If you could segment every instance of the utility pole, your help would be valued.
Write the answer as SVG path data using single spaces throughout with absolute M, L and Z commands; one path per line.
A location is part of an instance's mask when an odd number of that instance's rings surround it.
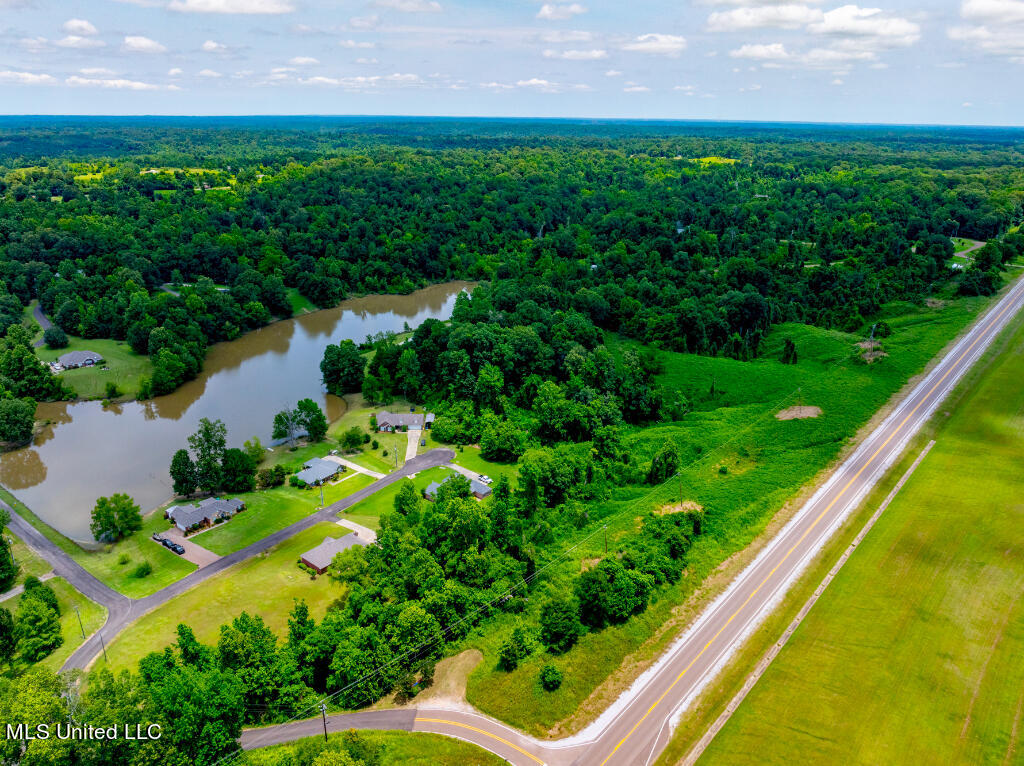
M 320 710 L 322 714 L 323 722 L 325 743 L 328 741 L 327 726 L 326 716 L 327 706 L 325 702 L 321 702 L 319 706 Z
M 76 604 L 74 607 L 80 626 L 80 628 L 83 639 L 87 638 L 84 631 L 84 626 L 83 626 L 78 605 Z
M 323 508 L 325 503 L 324 499 L 323 486 L 323 482 L 321 482 L 319 486 L 320 491 L 321 503 L 321 509 Z
M 105 644 L 103 640 L 102 632 L 99 632 L 98 634 L 102 649 L 104 657 L 104 661 L 109 665 L 109 662 L 105 648 Z
M 607 529 L 607 525 L 604 525 L 603 529 L 604 533 L 604 550 L 606 556 L 608 552 Z

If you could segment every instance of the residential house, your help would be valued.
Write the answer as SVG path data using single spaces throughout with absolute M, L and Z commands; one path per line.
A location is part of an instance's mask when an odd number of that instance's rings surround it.
M 325 572 L 337 554 L 356 545 L 366 545 L 370 542 L 362 539 L 354 532 L 339 538 L 325 537 L 321 543 L 312 549 L 302 554 L 300 559 L 303 564 L 320 574 Z
M 405 429 L 414 431 L 430 429 L 435 419 L 434 413 L 394 413 L 386 411 L 380 411 L 376 417 L 378 431 L 389 432 Z
M 173 506 L 167 509 L 165 515 L 179 529 L 185 533 L 214 524 L 219 519 L 227 519 L 245 508 L 244 504 L 239 498 L 230 499 L 208 498 L 195 505 Z
M 475 479 L 469 479 L 471 492 L 473 496 L 479 499 L 484 499 L 492 494 L 491 488 L 487 485 Z M 455 475 L 450 475 L 440 482 L 433 482 L 426 487 L 423 492 L 424 497 L 429 501 L 433 502 L 441 485 L 453 479 Z
M 337 462 L 320 458 L 313 458 L 304 463 L 304 469 L 297 474 L 297 478 L 309 485 L 318 485 L 331 478 L 340 472 L 345 470 L 344 466 Z
M 81 367 L 91 367 L 103 361 L 102 356 L 94 352 L 86 350 L 75 350 L 62 355 L 57 360 L 58 364 L 65 369 L 73 369 Z

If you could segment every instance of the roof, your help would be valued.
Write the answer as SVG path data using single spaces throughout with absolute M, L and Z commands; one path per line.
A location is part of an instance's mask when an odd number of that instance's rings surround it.
M 206 521 L 212 522 L 217 518 L 223 516 L 229 516 L 240 510 L 244 505 L 240 499 L 207 498 L 196 505 L 174 506 L 168 509 L 167 513 L 170 518 L 179 528 L 186 529 Z
M 382 411 L 377 414 L 377 423 L 379 428 L 383 425 L 398 426 L 422 426 L 425 421 L 425 416 L 421 413 L 393 413 L 386 411 Z
M 472 493 L 483 497 L 489 496 L 492 492 L 491 488 L 487 485 L 474 479 L 469 479 L 470 487 Z M 431 497 L 435 496 L 441 485 L 455 478 L 454 474 L 447 477 L 440 482 L 433 482 L 424 489 L 424 494 Z
M 304 469 L 297 474 L 297 478 L 309 484 L 321 482 L 337 473 L 341 470 L 342 466 L 338 463 L 320 458 L 312 458 L 304 464 Z
M 98 353 L 86 350 L 75 350 L 62 355 L 58 358 L 58 362 L 65 367 L 72 365 L 81 365 L 90 360 L 95 363 L 100 361 L 104 358 Z
M 339 538 L 325 537 L 321 543 L 301 556 L 308 564 L 320 570 L 325 569 L 333 560 L 337 554 L 355 545 L 366 544 L 356 534 L 352 533 Z

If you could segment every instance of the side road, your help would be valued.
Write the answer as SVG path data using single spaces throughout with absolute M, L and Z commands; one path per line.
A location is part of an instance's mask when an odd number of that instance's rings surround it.
M 4 502 L 0 503 L 11 515 L 10 529 L 52 565 L 54 572 L 65 579 L 85 596 L 108 609 L 107 620 L 101 629 L 88 638 L 65 662 L 62 669 L 85 668 L 120 631 L 137 618 L 237 563 L 244 561 L 323 521 L 333 521 L 336 514 L 413 473 L 449 463 L 456 455 L 452 450 L 437 448 L 406 462 L 401 469 L 289 526 L 265 537 L 200 569 L 154 593 L 141 599 L 131 599 L 115 591 L 100 581 Z

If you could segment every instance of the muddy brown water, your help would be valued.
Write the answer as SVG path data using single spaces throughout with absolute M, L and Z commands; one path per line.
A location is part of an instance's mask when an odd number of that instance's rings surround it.
M 131 402 L 104 408 L 100 402 L 46 403 L 39 406 L 36 418 L 50 421 L 30 446 L 0 456 L 0 483 L 44 520 L 73 539 L 90 541 L 90 512 L 97 498 L 117 492 L 128 492 L 145 510 L 157 507 L 173 494 L 168 469 L 172 453 L 183 447 L 201 417 L 222 419 L 228 428 L 228 446 L 237 446 L 256 435 L 265 443 L 270 442 L 273 414 L 307 396 L 319 402 L 331 421 L 344 414 L 345 400 L 324 393 L 319 366 L 326 345 L 348 338 L 358 342 L 379 331 L 401 332 L 407 323 L 412 329 L 428 318 L 449 319 L 457 296 L 469 283 L 455 282 L 429 287 L 406 296 L 371 296 L 349 300 L 332 308 L 281 321 L 209 350 L 200 376 L 169 395 L 145 402 Z

